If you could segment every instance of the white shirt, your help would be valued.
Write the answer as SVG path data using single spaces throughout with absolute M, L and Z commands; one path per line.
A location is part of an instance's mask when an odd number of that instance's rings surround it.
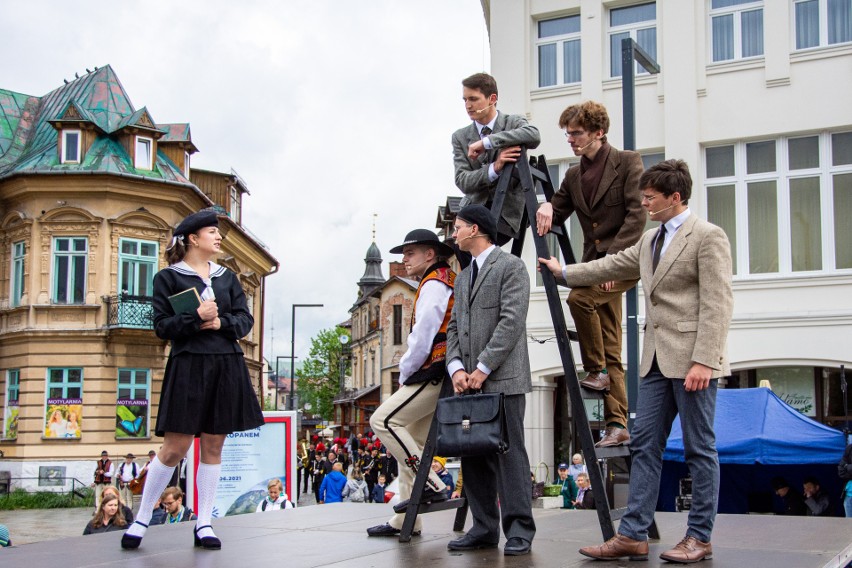
M 413 374 L 421 368 L 431 352 L 433 339 L 438 332 L 445 317 L 449 301 L 453 293 L 453 289 L 438 280 L 429 280 L 421 287 L 415 307 L 415 323 L 407 339 L 408 349 L 399 362 L 400 376 L 399 381 L 402 385 Z
M 134 479 L 133 471 L 134 467 L 133 461 L 132 463 L 123 462 L 119 467 L 121 482 L 127 483 Z
M 489 123 L 484 125 L 474 120 L 474 125 L 475 125 L 486 150 L 491 150 L 493 146 L 488 136 L 482 137 L 482 129 L 487 126 L 492 132 L 496 123 L 497 117 L 499 115 L 499 111 Z M 492 182 L 496 181 L 499 176 L 495 171 L 493 163 L 489 164 L 488 177 L 489 181 Z
M 685 221 L 691 214 L 688 206 L 684 211 L 664 223 L 666 230 L 665 238 L 660 256 L 661 259 L 663 257 L 676 232 Z M 656 246 L 656 242 L 654 242 L 652 248 Z
M 496 245 L 493 244 L 481 252 L 479 256 L 473 258 L 472 262 L 477 262 L 478 273 L 481 271 L 488 257 L 492 251 L 496 249 Z M 463 370 L 464 366 L 460 358 L 454 358 L 446 367 L 451 378 L 455 372 L 459 370 Z M 486 375 L 491 375 L 492 370 L 483 363 L 478 361 L 477 364 L 477 368 Z M 472 268 L 471 270 L 471 279 L 472 277 Z

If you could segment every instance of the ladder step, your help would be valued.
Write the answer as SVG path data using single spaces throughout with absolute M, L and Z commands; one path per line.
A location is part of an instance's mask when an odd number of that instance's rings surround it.
M 451 499 L 435 503 L 421 504 L 418 509 L 418 514 L 441 511 L 445 510 L 458 509 L 466 505 L 466 498 L 458 498 L 456 499 Z
M 572 341 L 579 342 L 579 337 L 576 331 L 574 330 L 569 330 L 571 329 L 567 330 L 568 338 Z
M 604 396 L 604 391 L 597 391 L 586 388 L 581 386 L 581 393 L 582 399 L 587 400 L 603 400 Z
M 630 453 L 629 445 L 622 445 L 620 446 L 598 447 L 595 448 L 595 454 L 598 459 L 607 459 L 629 457 Z

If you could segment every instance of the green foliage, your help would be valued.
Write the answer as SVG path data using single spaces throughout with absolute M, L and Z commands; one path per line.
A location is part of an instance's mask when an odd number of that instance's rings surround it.
M 277 410 L 276 407 L 275 397 L 274 394 L 270 394 L 265 397 L 263 404 L 263 411 L 272 411 Z
M 71 508 L 84 507 L 91 507 L 94 502 L 93 492 L 91 488 L 77 488 L 84 494 L 83 498 L 71 492 L 66 493 L 52 492 L 28 492 L 23 489 L 17 489 L 5 495 L 0 495 L 0 510 L 31 509 Z
M 308 359 L 304 361 L 297 372 L 297 386 L 301 403 L 309 402 L 313 405 L 312 412 L 329 421 L 333 414 L 333 401 L 339 390 L 341 366 L 341 356 L 343 356 L 344 376 L 347 371 L 349 363 L 339 339 L 341 335 L 349 335 L 348 329 L 337 327 L 332 329 L 322 330 L 313 339 Z

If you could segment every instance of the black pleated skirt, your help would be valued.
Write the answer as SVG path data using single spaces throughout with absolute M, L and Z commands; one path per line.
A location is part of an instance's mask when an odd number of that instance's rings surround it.
M 198 435 L 202 433 L 215 434 L 224 434 L 256 428 L 264 423 L 262 412 L 252 386 L 243 355 L 238 353 L 228 354 L 208 354 L 182 353 L 168 359 L 159 406 L 155 432 L 157 436 L 162 436 L 167 432 Z

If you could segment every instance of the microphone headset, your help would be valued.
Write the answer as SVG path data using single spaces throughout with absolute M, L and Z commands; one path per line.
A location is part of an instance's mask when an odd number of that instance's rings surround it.
M 658 214 L 666 211 L 674 207 L 674 203 L 669 206 L 660 210 L 651 212 L 652 211 L 648 211 L 650 216 L 654 216 Z
M 461 239 L 463 241 L 475 238 L 486 237 L 486 235 L 484 234 L 478 234 L 474 235 L 470 235 Z
M 480 114 L 486 111 L 490 108 L 494 106 L 495 106 L 496 103 L 492 103 L 481 109 L 474 111 L 475 114 Z
M 430 262 L 429 260 L 421 262 L 415 265 L 410 265 L 406 267 L 409 271 L 411 271 L 417 269 L 421 266 Z M 430 261 L 432 262 L 434 262 L 435 261 Z

